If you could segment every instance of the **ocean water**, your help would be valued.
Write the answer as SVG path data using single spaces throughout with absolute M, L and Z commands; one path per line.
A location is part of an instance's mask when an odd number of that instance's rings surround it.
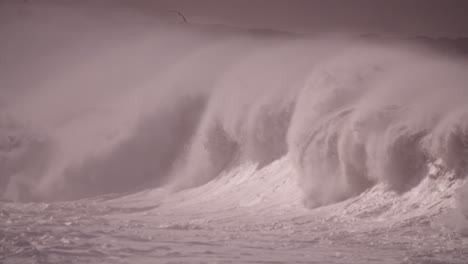
M 220 26 L 169 23 L 146 19 L 126 11 L 110 17 L 70 7 L 44 6 L 28 9 L 4 5 L 1 49 L 0 96 L 0 263 L 466 263 L 468 255 L 467 189 L 465 179 L 468 157 L 468 107 L 468 65 L 459 40 L 449 41 L 378 36 L 322 35 L 297 35 L 281 32 L 238 29 Z

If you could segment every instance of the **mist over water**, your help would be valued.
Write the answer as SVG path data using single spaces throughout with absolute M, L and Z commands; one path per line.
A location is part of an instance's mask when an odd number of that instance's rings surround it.
M 468 97 L 468 65 L 466 61 L 422 46 L 357 38 L 329 36 L 291 36 L 283 33 L 247 31 L 218 27 L 156 23 L 131 19 L 105 20 L 77 12 L 48 10 L 56 15 L 45 18 L 40 14 L 20 21 L 14 20 L 1 28 L 7 39 L 0 47 L 6 59 L 0 63 L 5 70 L 0 73 L 0 163 L 0 190 L 5 198 L 21 201 L 58 200 L 76 199 L 110 193 L 126 193 L 164 186 L 175 191 L 201 185 L 219 176 L 223 171 L 247 162 L 257 163 L 260 168 L 285 156 L 293 166 L 307 205 L 313 207 L 336 202 L 358 194 L 380 182 L 395 192 L 403 193 L 418 185 L 428 174 L 428 164 L 438 161 L 461 178 L 467 165 L 468 114 L 466 104 Z

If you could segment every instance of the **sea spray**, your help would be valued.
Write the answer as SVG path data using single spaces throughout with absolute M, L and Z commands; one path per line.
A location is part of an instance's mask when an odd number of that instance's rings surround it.
M 65 20 L 67 26 L 57 26 L 41 35 L 44 42 L 67 36 L 72 28 L 82 33 L 82 40 L 41 46 L 39 51 L 26 45 L 27 52 L 8 47 L 9 51 L 18 56 L 8 75 L 3 72 L 1 112 L 10 113 L 21 129 L 12 129 L 2 125 L 2 158 L 1 190 L 6 197 L 17 200 L 52 200 L 75 199 L 109 193 L 135 192 L 149 188 L 167 187 L 175 191 L 198 186 L 218 177 L 225 170 L 246 163 L 255 163 L 261 168 L 285 156 L 294 168 L 294 176 L 303 191 L 305 202 L 312 207 L 336 202 L 357 195 L 376 184 L 382 184 L 392 191 L 403 193 L 418 185 L 428 175 L 428 164 L 439 159 L 459 177 L 464 177 L 466 165 L 466 135 L 467 63 L 421 45 L 408 45 L 399 40 L 373 42 L 362 38 L 319 36 L 294 36 L 273 32 L 262 34 L 251 31 L 193 25 L 146 24 L 139 21 L 122 19 L 114 24 L 104 23 L 101 18 L 87 16 L 87 22 L 97 26 L 91 30 L 79 23 L 82 13 L 65 9 L 61 13 L 72 12 L 75 16 L 51 16 L 45 21 L 28 20 L 32 33 L 47 27 L 51 22 Z M 41 73 L 25 78 L 22 69 L 31 56 L 47 51 L 54 56 L 39 57 L 35 64 L 40 68 L 29 70 Z M 14 33 L 18 23 L 1 28 L 16 42 Z M 19 146 L 20 151 L 3 151 L 5 147 L 12 150 Z M 112 38 L 105 37 L 111 31 Z

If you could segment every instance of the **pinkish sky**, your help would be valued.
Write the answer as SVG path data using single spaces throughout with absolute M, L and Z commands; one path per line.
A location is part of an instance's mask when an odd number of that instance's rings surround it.
M 180 10 L 192 22 L 215 24 L 225 24 L 243 27 L 265 28 L 309 33 L 320 32 L 342 32 L 379 33 L 409 35 L 444 36 L 453 37 L 468 36 L 468 1 L 464 0 L 281 0 L 159 0 L 155 1 L 147 0 L 119 0 L 125 5 L 135 7 L 145 11 L 159 13 L 165 10 L 174 9 Z

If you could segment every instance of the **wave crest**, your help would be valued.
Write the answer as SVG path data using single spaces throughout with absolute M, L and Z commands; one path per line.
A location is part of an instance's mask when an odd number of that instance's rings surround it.
M 464 105 L 468 96 L 467 63 L 424 48 L 397 44 L 372 44 L 362 40 L 335 38 L 309 38 L 234 32 L 217 35 L 217 29 L 187 29 L 174 26 L 167 32 L 160 26 L 156 35 L 141 32 L 130 41 L 122 34 L 119 48 L 102 50 L 102 60 L 92 60 L 93 69 L 99 69 L 99 77 L 85 70 L 89 62 L 81 57 L 67 58 L 75 62 L 61 70 L 67 73 L 63 79 L 50 72 L 46 84 L 35 89 L 24 89 L 14 97 L 19 104 L 28 106 L 23 109 L 11 103 L 1 109 L 15 113 L 18 119 L 33 120 L 31 131 L 41 131 L 45 139 L 20 141 L 25 147 L 21 156 L 3 151 L 6 140 L 2 140 L 3 162 L 0 186 L 6 195 L 15 199 L 73 199 L 113 192 L 127 192 L 169 185 L 175 190 L 201 185 L 217 177 L 227 169 L 245 162 L 252 162 L 262 167 L 284 156 L 293 164 L 307 203 L 314 206 L 336 202 L 362 192 L 376 183 L 385 183 L 391 191 L 404 192 L 417 185 L 427 174 L 428 163 L 439 160 L 462 176 L 466 167 L 467 131 L 467 113 Z M 135 67 L 112 67 L 121 58 L 128 58 Z M 146 57 L 152 53 L 164 56 L 165 62 L 151 62 Z M 53 70 L 61 67 L 62 60 L 46 62 Z M 86 95 L 77 96 L 76 87 L 80 87 Z M 11 133 L 2 123 L 0 133 Z M 119 78 L 139 81 L 119 83 Z M 16 131 L 14 138 L 20 138 L 21 132 Z M 141 45 L 148 41 L 159 45 Z

